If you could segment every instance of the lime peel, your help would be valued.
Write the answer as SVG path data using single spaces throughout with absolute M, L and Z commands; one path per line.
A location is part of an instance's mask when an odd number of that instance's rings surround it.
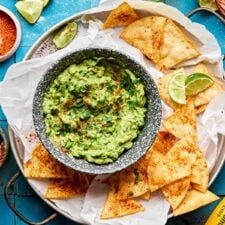
M 208 75 L 203 73 L 195 73 L 188 76 L 185 81 L 186 91 L 186 96 L 196 95 L 197 94 L 205 90 L 214 84 L 214 80 Z
M 78 26 L 76 22 L 71 22 L 66 25 L 57 32 L 53 39 L 53 42 L 58 49 L 60 49 L 66 47 L 73 39 L 77 33 Z

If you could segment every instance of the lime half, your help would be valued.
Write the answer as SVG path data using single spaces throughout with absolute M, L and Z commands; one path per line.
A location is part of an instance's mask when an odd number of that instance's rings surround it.
M 73 39 L 77 33 L 77 31 L 78 27 L 76 22 L 73 22 L 69 23 L 58 31 L 54 37 L 53 40 L 53 42 L 58 49 L 60 49 L 66 47 Z
M 184 73 L 183 69 L 175 72 L 173 77 L 172 78 L 169 83 L 169 94 L 173 101 L 180 104 L 184 104 L 186 103 L 185 86 L 185 81 L 186 77 Z
M 211 9 L 215 11 L 219 9 L 218 8 L 217 5 L 216 0 L 199 0 L 199 3 L 200 7 L 205 7 Z
M 203 91 L 213 85 L 214 83 L 213 79 L 210 76 L 203 73 L 195 73 L 188 76 L 185 81 L 186 91 L 186 95 L 188 96 L 195 95 Z
M 25 1 L 20 1 L 15 4 L 15 5 L 17 9 L 20 13 L 28 22 L 32 24 L 36 22 L 40 16 L 42 12 L 43 8 L 43 1 L 41 0 L 23 0 Z

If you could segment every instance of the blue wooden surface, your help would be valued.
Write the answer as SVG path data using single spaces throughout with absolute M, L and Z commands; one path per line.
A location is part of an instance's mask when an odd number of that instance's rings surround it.
M 23 32 L 22 41 L 18 50 L 15 55 L 5 62 L 0 64 L 0 80 L 2 80 L 8 67 L 14 63 L 21 61 L 30 47 L 37 39 L 37 38 L 52 26 L 61 20 L 80 11 L 94 7 L 98 5 L 99 0 L 51 0 L 51 3 L 47 6 L 38 22 L 34 25 L 30 25 L 19 15 L 14 6 L 16 0 L 1 0 L 0 4 L 8 8 L 15 13 L 21 23 Z M 33 191 L 26 182 L 24 178 L 21 177 L 15 184 L 10 191 L 12 202 L 30 219 L 36 221 L 42 219 L 53 212 Z M 3 188 L 9 179 L 18 169 L 18 168 L 11 152 L 10 153 L 7 162 L 0 170 L 0 225 L 24 225 L 24 223 L 17 218 L 10 210 L 6 204 L 3 197 Z M 225 27 L 213 16 L 207 13 L 201 13 L 192 17 L 193 21 L 199 22 L 205 25 L 216 37 L 224 53 L 225 53 Z M 199 225 L 203 225 L 205 221 L 217 203 L 217 202 L 196 211 L 180 217 L 169 220 L 167 225 L 191 225 L 195 224 Z M 166 3 L 176 7 L 184 13 L 187 13 L 193 9 L 198 7 L 197 0 L 167 0 Z M 225 195 L 225 165 L 211 188 L 212 191 L 221 196 Z M 55 221 L 50 224 L 54 225 L 58 225 L 62 224 L 67 225 L 74 225 L 75 223 L 59 215 Z M 5 116 L 0 109 L 0 126 L 7 130 L 7 123 L 5 120 Z

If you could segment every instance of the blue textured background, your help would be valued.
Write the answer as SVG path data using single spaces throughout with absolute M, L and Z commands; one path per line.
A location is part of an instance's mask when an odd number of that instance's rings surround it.
M 45 9 L 39 21 L 34 25 L 30 25 L 19 15 L 14 6 L 16 0 L 1 0 L 0 4 L 13 11 L 21 22 L 23 34 L 22 41 L 18 50 L 15 55 L 5 62 L 0 64 L 0 80 L 2 80 L 9 66 L 16 62 L 21 61 L 30 47 L 38 38 L 40 36 L 52 26 L 63 19 L 78 12 L 94 7 L 98 5 L 99 0 L 51 0 L 50 4 Z M 31 220 L 36 221 L 44 218 L 54 211 L 41 201 L 31 189 L 24 178 L 20 178 L 10 191 L 11 199 L 15 206 Z M 11 152 L 10 153 L 7 162 L 0 170 L 0 225 L 25 225 L 10 210 L 6 204 L 3 197 L 3 189 L 8 180 L 18 169 L 18 168 Z M 192 17 L 192 20 L 204 24 L 216 37 L 224 53 L 225 53 L 225 27 L 213 16 L 208 13 L 200 13 L 197 15 Z M 167 225 L 203 225 L 213 209 L 218 202 L 217 202 L 196 211 L 180 217 L 169 220 Z M 176 7 L 184 13 L 187 13 L 198 7 L 197 0 L 167 0 L 166 3 Z M 225 195 L 225 165 L 220 174 L 211 188 L 211 190 L 221 197 Z M 56 217 L 58 218 L 50 225 L 74 225 L 75 223 L 61 216 Z M 0 112 L 0 126 L 7 130 L 7 123 L 1 109 Z

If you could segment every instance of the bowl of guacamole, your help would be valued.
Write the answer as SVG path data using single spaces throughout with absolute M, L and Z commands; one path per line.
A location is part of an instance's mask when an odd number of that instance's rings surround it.
M 35 93 L 33 103 L 33 120 L 35 128 L 40 140 L 45 147 L 54 157 L 67 166 L 80 171 L 95 174 L 103 174 L 115 172 L 125 168 L 134 163 L 144 155 L 154 141 L 161 122 L 161 101 L 155 83 L 150 74 L 138 63 L 132 58 L 118 51 L 107 49 L 91 48 L 77 51 L 61 59 L 53 64 L 44 75 L 38 84 Z

